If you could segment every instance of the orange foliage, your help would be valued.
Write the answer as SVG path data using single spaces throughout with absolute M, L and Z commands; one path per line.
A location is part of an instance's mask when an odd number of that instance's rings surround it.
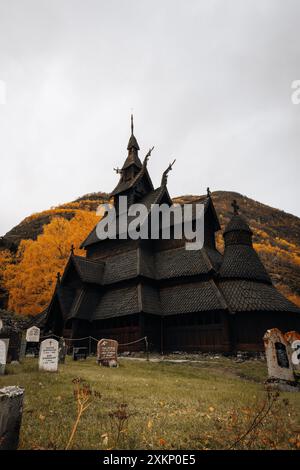
M 20 243 L 16 257 L 15 262 L 7 265 L 3 275 L 5 287 L 9 290 L 9 309 L 21 314 L 37 314 L 47 307 L 51 297 L 56 280 L 55 278 L 58 271 L 62 272 L 69 257 L 71 244 L 75 245 L 75 254 L 83 255 L 86 253 L 78 248 L 80 244 L 91 230 L 95 226 L 99 219 L 93 212 L 78 211 L 73 219 L 69 221 L 60 217 L 54 217 L 50 223 L 44 227 L 43 234 L 39 235 L 36 241 L 30 240 L 24 240 Z
M 255 251 L 273 255 L 274 256 L 278 256 L 283 258 L 290 262 L 291 262 L 297 265 L 300 265 L 300 257 L 298 253 L 296 252 L 291 251 L 287 251 L 283 249 L 278 246 L 274 246 L 269 243 L 255 243 L 253 244 Z

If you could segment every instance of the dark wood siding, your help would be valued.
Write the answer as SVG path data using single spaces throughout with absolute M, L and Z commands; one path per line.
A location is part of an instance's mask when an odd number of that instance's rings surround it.
M 263 338 L 264 334 L 268 329 L 277 328 L 285 333 L 293 330 L 300 331 L 300 319 L 297 314 L 276 312 L 247 312 L 243 313 L 235 314 L 236 340 L 236 349 L 243 351 L 264 351 Z
M 230 350 L 226 315 L 221 312 L 205 312 L 194 314 L 185 314 L 168 317 L 163 318 L 163 347 L 164 351 L 175 350 L 189 351 L 218 352 L 226 352 Z
M 129 345 L 126 343 L 130 343 L 142 338 L 144 336 L 143 329 L 143 324 L 141 315 L 132 315 L 120 317 L 116 317 L 100 321 L 94 322 L 91 328 L 91 336 L 92 336 L 98 339 L 104 338 L 117 340 L 119 344 L 119 351 L 134 351 L 145 350 L 145 342 L 140 342 Z

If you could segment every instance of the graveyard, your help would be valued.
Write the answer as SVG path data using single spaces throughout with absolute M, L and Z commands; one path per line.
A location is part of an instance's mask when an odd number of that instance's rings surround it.
M 300 449 L 300 392 L 267 392 L 264 382 L 268 374 L 265 360 L 257 358 L 249 359 L 230 358 L 214 355 L 173 355 L 165 357 L 163 362 L 159 355 L 152 356 L 148 362 L 145 357 L 118 357 L 118 367 L 100 367 L 95 356 L 82 360 L 74 361 L 70 355 L 66 357 L 65 363 L 59 364 L 56 373 L 39 369 L 39 358 L 26 356 L 21 363 L 6 364 L 6 373 L 1 378 L 1 387 L 16 385 L 25 389 L 23 415 L 18 449 L 43 450 L 66 449 L 68 444 L 70 449 L 211 449 Z M 83 398 L 88 406 L 81 416 L 71 441 L 70 436 L 78 415 L 78 397 Z

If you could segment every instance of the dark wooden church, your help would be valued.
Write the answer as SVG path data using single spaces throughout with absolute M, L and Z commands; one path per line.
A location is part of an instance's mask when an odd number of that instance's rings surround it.
M 215 247 L 215 233 L 221 229 L 210 192 L 201 198 L 205 208 L 205 234 L 204 245 L 201 250 L 189 251 L 185 249 L 185 240 L 171 239 L 133 240 L 127 239 L 99 240 L 94 229 L 82 244 L 86 252 L 86 258 L 71 254 L 62 277 L 58 282 L 47 312 L 45 332 L 72 338 L 88 337 L 117 339 L 120 343 L 129 343 L 147 335 L 152 350 L 165 351 L 179 350 L 233 352 L 237 350 L 258 351 L 263 349 L 262 338 L 266 330 L 275 327 L 283 331 L 300 330 L 300 310 L 277 291 L 252 245 L 252 232 L 244 218 L 239 214 L 237 205 L 233 204 L 233 215 L 224 232 L 225 250 L 223 256 Z M 148 154 L 142 163 L 138 155 L 139 146 L 133 132 L 133 124 L 128 146 L 128 155 L 119 173 L 121 178 L 111 194 L 117 209 L 120 195 L 126 195 L 131 204 L 137 202 L 144 203 L 151 217 L 151 204 L 172 203 L 167 187 L 167 177 L 170 166 L 163 174 L 160 187 L 154 189 L 147 167 Z M 142 343 L 136 343 L 130 349 L 139 349 L 143 347 Z

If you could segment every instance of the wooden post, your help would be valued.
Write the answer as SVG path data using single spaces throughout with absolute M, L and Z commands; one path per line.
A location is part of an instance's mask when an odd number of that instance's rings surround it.
M 14 386 L 8 386 L 0 389 L 0 450 L 15 450 L 18 448 L 20 427 L 21 425 L 23 407 L 24 389 Z
M 162 357 L 163 355 L 163 350 L 164 346 L 163 341 L 163 331 L 164 333 L 163 324 L 163 319 L 161 316 L 161 324 L 160 339 L 160 346 L 161 352 L 160 350 Z
M 148 362 L 149 360 L 149 346 L 147 336 L 145 338 L 146 352 L 146 356 Z
M 91 356 L 91 336 L 89 336 L 89 354 L 87 355 Z

